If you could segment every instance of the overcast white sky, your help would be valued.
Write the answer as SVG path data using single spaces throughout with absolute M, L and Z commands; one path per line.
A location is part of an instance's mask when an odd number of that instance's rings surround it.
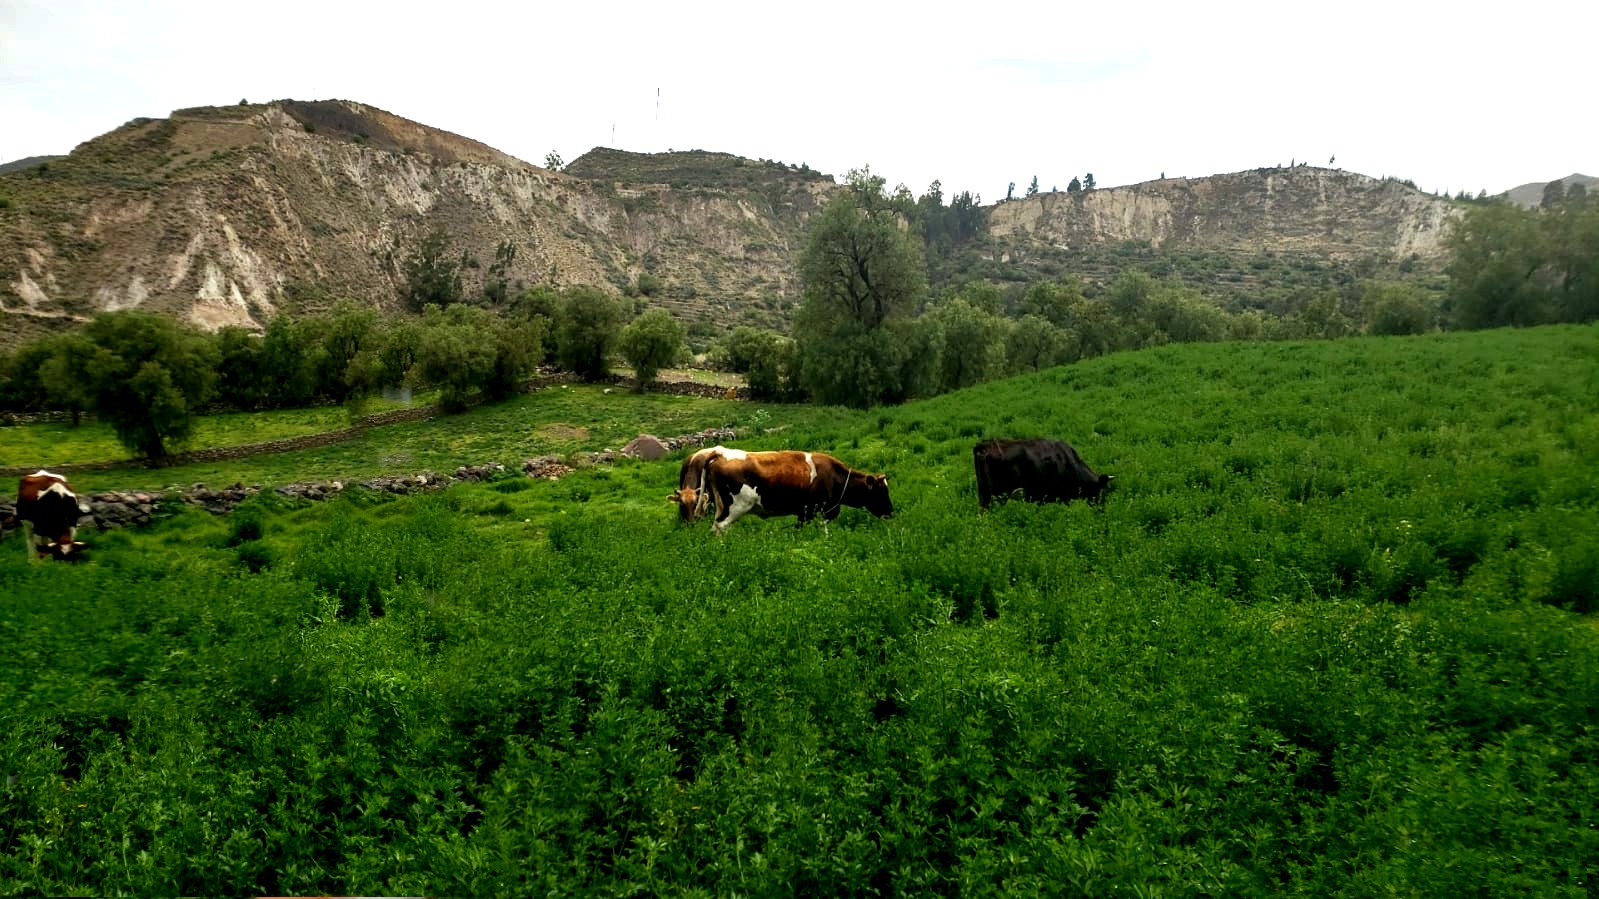
M 1599 48 L 1599 2 L 1529 0 L 1513 4 L 1370 2 L 1123 2 L 1098 5 L 1005 0 L 884 6 L 823 0 L 801 4 L 617 2 L 411 4 L 292 0 L 246 4 L 217 0 L 0 0 L 0 161 L 63 152 L 136 116 L 163 117 L 175 108 L 277 99 L 353 99 L 466 136 L 539 165 L 552 149 L 569 161 L 597 145 L 640 151 L 702 149 L 800 163 L 838 176 L 863 165 L 920 195 L 936 177 L 948 195 L 967 188 L 992 203 L 1014 182 L 1019 196 L 1035 174 L 1044 191 L 1091 171 L 1105 187 L 1176 175 L 1198 176 L 1299 161 L 1412 179 L 1425 190 L 1502 190 L 1579 171 L 1599 176 L 1599 116 L 1595 116 L 1595 50 Z

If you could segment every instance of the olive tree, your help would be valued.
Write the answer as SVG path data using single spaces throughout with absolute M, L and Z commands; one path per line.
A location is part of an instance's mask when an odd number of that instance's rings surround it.
M 804 296 L 794 324 L 802 381 L 818 401 L 862 407 L 902 399 L 906 392 L 902 370 L 911 355 L 896 323 L 907 320 L 926 291 L 925 263 L 920 240 L 911 233 L 901 212 L 884 190 L 884 181 L 866 169 L 849 173 L 851 189 L 833 199 L 813 224 L 799 266 Z
M 622 355 L 635 370 L 638 391 L 653 380 L 658 372 L 672 363 L 680 352 L 684 336 L 684 329 L 666 309 L 656 308 L 645 312 L 620 331 L 618 347 Z
M 174 446 L 179 445 L 193 433 L 195 409 L 210 398 L 215 380 L 218 356 L 214 341 L 163 316 L 135 310 L 101 314 L 83 332 L 92 348 L 82 367 L 84 389 L 97 416 L 111 425 L 119 441 L 130 451 L 157 464 L 166 463 Z

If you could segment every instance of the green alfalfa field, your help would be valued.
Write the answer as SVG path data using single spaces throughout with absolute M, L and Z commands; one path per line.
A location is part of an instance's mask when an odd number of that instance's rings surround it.
M 803 895 L 1595 895 L 1599 870 L 1599 327 L 1585 326 L 1327 342 L 1176 346 L 1106 357 L 896 408 L 865 411 L 622 398 L 579 387 L 430 423 L 517 461 L 527 436 L 588 408 L 610 410 L 617 434 L 659 422 L 750 427 L 745 447 L 818 449 L 890 477 L 897 515 L 884 521 L 850 509 L 828 528 L 746 517 L 723 538 L 678 523 L 667 501 L 681 458 L 590 467 L 555 483 L 515 478 L 396 500 L 352 490 L 336 502 L 295 507 L 259 498 L 228 518 L 183 510 L 146 529 L 91 534 L 93 562 L 28 566 L 14 538 L 0 557 L 0 891 L 8 894 Z M 978 514 L 969 451 L 980 437 L 1064 437 L 1119 485 L 1104 507 L 1012 504 Z M 274 458 L 277 469 L 327 470 L 332 449 Z M 105 473 L 182 484 L 190 472 Z

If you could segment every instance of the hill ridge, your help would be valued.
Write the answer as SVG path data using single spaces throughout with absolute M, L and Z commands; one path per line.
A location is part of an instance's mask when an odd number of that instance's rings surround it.
M 165 119 L 137 119 L 79 145 L 70 156 L 0 177 L 0 341 L 16 343 L 103 310 L 141 307 L 172 314 L 205 328 L 258 327 L 280 311 L 316 311 L 341 296 L 356 296 L 385 309 L 397 308 L 404 258 L 421 234 L 442 227 L 455 255 L 490 260 L 504 242 L 516 249 L 505 278 L 514 285 L 594 285 L 620 293 L 649 273 L 663 288 L 649 299 L 691 323 L 783 327 L 800 294 L 795 266 L 808 220 L 842 187 L 831 176 L 803 167 L 700 150 L 648 154 L 598 147 L 555 172 L 475 141 L 353 100 L 277 100 L 269 103 L 180 109 Z M 1255 170 L 1013 200 L 985 208 L 994 234 L 978 251 L 996 260 L 1031 258 L 1128 241 L 1239 253 L 1311 253 L 1333 258 L 1417 256 L 1424 264 L 1441 258 L 1436 238 L 1453 205 L 1395 182 L 1342 171 L 1300 168 Z M 480 288 L 487 271 L 467 267 L 468 291 Z

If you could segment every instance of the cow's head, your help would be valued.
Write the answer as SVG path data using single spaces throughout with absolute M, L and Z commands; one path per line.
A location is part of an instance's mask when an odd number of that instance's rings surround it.
M 893 515 L 893 508 L 889 493 L 887 475 L 863 475 L 864 500 L 861 506 L 878 517 L 888 517 Z
M 67 537 L 56 541 L 43 548 L 41 555 L 46 555 L 54 561 L 78 561 L 84 558 L 84 552 L 88 544 Z
M 1096 481 L 1086 489 L 1086 497 L 1090 503 L 1102 503 L 1105 499 L 1114 489 L 1114 476 L 1101 474 Z
M 667 501 L 677 506 L 680 521 L 689 522 L 693 520 L 692 516 L 694 501 L 694 489 L 690 487 L 685 487 L 674 491 L 668 495 Z
M 709 500 L 708 492 L 691 487 L 683 487 L 668 495 L 667 500 L 678 507 L 680 521 L 684 523 L 692 523 L 698 520 L 704 512 Z

